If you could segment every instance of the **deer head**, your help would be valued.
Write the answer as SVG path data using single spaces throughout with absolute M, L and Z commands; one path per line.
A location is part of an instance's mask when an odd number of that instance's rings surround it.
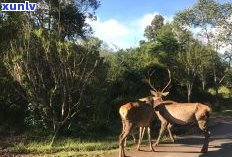
M 149 85 L 150 86 L 152 90 L 150 90 L 150 92 L 152 95 L 153 100 L 156 105 L 163 101 L 162 97 L 164 96 L 164 97 L 168 95 L 169 93 L 170 92 L 165 92 L 166 88 L 167 89 L 171 82 L 171 73 L 169 69 L 168 70 L 169 80 L 165 87 L 160 91 L 158 90 L 152 85 L 151 80 L 152 79 L 150 79 L 154 72 L 154 71 L 151 73 L 149 73 L 148 81 Z

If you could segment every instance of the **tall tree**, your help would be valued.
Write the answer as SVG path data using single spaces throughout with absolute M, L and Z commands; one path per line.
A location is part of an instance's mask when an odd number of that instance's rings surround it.
M 65 1 L 59 0 L 44 0 L 38 2 L 39 6 L 34 14 L 21 13 L 17 14 L 13 13 L 1 13 L 0 18 L 1 22 L 0 24 L 1 40 L 7 39 L 7 42 L 0 43 L 1 48 L 4 54 L 4 64 L 9 73 L 22 88 L 25 91 L 21 93 L 27 98 L 28 102 L 38 108 L 43 108 L 43 116 L 53 128 L 54 135 L 51 144 L 53 144 L 54 140 L 61 129 L 69 128 L 72 118 L 83 109 L 82 100 L 87 85 L 90 84 L 90 79 L 100 62 L 99 51 L 100 44 L 97 42 L 84 41 L 80 44 L 74 44 L 81 41 L 80 37 L 87 37 L 90 29 L 86 22 L 86 18 L 94 19 L 94 13 L 100 3 L 96 0 Z M 12 32 L 5 31 L 8 26 Z M 13 35 L 6 38 L 7 34 L 11 35 L 13 32 Z
M 155 41 L 159 30 L 161 29 L 164 24 L 164 20 L 163 16 L 159 15 L 155 15 L 150 25 L 145 28 L 144 35 L 147 39 L 151 41 Z
M 198 74 L 200 74 L 200 77 L 205 77 L 203 73 L 205 73 L 204 68 L 206 68 L 207 59 L 209 59 L 207 52 L 208 52 L 205 46 L 201 45 L 198 41 L 191 41 L 193 42 L 189 43 L 188 47 L 182 51 L 179 52 L 177 56 L 177 65 L 180 65 L 176 68 L 175 69 L 176 73 L 176 77 L 181 84 L 187 87 L 187 99 L 189 103 L 191 100 L 191 96 L 194 83 L 195 80 Z M 206 78 L 201 78 L 204 79 Z
M 64 43 L 57 40 L 54 35 L 52 42 L 43 29 L 33 30 L 29 26 L 25 28 L 25 32 L 22 34 L 20 43 L 17 41 L 11 41 L 11 47 L 5 58 L 5 64 L 9 72 L 25 91 L 28 101 L 34 105 L 44 107 L 45 115 L 53 126 L 54 136 L 50 144 L 52 144 L 60 129 L 65 129 L 65 126 L 69 126 L 70 121 L 82 108 L 82 98 L 88 81 L 96 68 L 99 53 L 97 47 L 90 46 L 86 47 L 82 47 L 66 42 Z
M 231 17 L 231 3 L 226 3 L 222 4 L 217 2 L 213 0 L 199 0 L 193 7 L 180 12 L 179 12 L 175 18 L 175 20 L 180 22 L 184 30 L 188 25 L 190 29 L 191 28 L 198 28 L 201 30 L 200 35 L 202 38 L 211 49 L 211 55 L 210 53 L 211 58 L 212 68 L 214 79 L 214 87 L 216 91 L 216 95 L 218 95 L 218 91 L 220 83 L 221 83 L 224 78 L 224 75 L 220 77 L 220 72 L 222 71 L 218 71 L 217 67 L 220 67 L 216 64 L 221 62 L 217 61 L 219 57 L 218 52 L 225 41 L 222 37 L 222 29 L 220 29 L 224 27 L 224 21 L 229 18 Z M 216 52 L 216 56 L 215 54 L 214 52 Z

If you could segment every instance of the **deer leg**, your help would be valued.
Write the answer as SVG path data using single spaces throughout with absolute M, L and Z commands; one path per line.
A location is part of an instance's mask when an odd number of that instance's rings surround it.
M 204 153 L 208 152 L 208 147 L 210 135 L 210 131 L 208 129 L 207 125 L 207 121 L 205 120 L 199 120 L 198 123 L 199 128 L 203 131 L 205 137 L 203 146 L 201 150 L 202 153 Z
M 138 152 L 140 149 L 140 145 L 144 134 L 145 128 L 146 127 L 140 127 L 139 130 L 140 128 L 139 135 L 139 139 L 137 148 Z
M 171 130 L 172 125 L 173 126 L 170 122 L 167 127 L 168 132 L 169 134 L 170 140 L 174 143 L 175 140 L 174 140 Z
M 134 133 L 134 128 L 133 131 L 130 132 L 132 132 L 131 135 L 133 139 L 134 144 L 136 144 L 136 139 Z M 127 144 L 127 136 L 125 139 L 124 146 L 128 145 Z
M 136 139 L 134 134 L 132 134 L 134 144 L 136 144 Z
M 133 129 L 131 135 L 133 139 L 134 144 L 136 144 L 135 131 L 136 127 L 133 127 Z
M 119 157 L 125 157 L 124 144 L 126 138 L 130 132 L 132 128 L 132 126 L 133 126 L 131 122 L 127 121 L 128 122 L 125 122 L 124 130 L 123 130 L 121 135 L 119 137 Z
M 121 146 L 121 142 L 123 144 L 122 138 L 125 132 L 124 129 L 125 131 L 125 121 L 122 121 L 122 131 L 120 135 L 119 136 L 119 157 L 121 157 L 123 152 L 122 151 L 123 147 Z M 126 141 L 126 136 L 125 139 Z
M 123 119 L 122 124 L 122 133 L 121 133 L 119 138 L 121 138 L 123 136 L 125 128 L 125 121 Z M 127 141 L 127 137 L 126 137 L 124 142 L 124 146 L 126 146 Z
M 143 127 L 141 139 L 142 141 L 146 127 Z
M 134 134 L 135 132 L 135 127 L 133 127 L 133 129 L 131 131 L 131 135 L 133 139 L 134 144 L 136 144 L 136 139 Z M 124 146 L 128 145 L 127 144 L 127 136 L 125 139 Z M 124 127 L 125 127 L 125 126 L 124 125 Z
M 150 127 L 147 127 L 147 131 L 149 144 L 150 146 L 150 150 L 154 152 L 155 151 L 152 145 L 152 143 L 150 131 Z
M 160 139 L 163 134 L 164 131 L 166 130 L 168 122 L 167 124 L 166 120 L 165 122 L 161 122 L 161 125 L 158 138 L 155 144 L 157 146 L 159 143 Z

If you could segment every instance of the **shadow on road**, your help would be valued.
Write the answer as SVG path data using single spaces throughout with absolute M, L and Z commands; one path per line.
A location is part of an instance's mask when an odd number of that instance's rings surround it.
M 222 120 L 221 123 L 216 126 L 213 127 L 215 128 L 210 128 L 211 132 L 211 135 L 209 145 L 209 152 L 204 154 L 200 154 L 200 156 L 198 157 L 231 157 L 232 155 L 232 121 L 230 120 Z M 186 137 L 182 139 L 177 139 L 175 143 L 177 143 L 185 146 L 186 147 L 195 147 L 200 149 L 203 145 L 204 139 L 203 133 L 202 135 L 193 136 L 189 136 L 187 139 Z M 186 152 L 181 152 L 184 153 Z
M 232 155 L 231 151 L 232 147 L 232 142 L 228 143 L 226 143 L 221 145 L 220 147 L 219 145 L 219 149 L 214 151 L 209 151 L 209 152 L 205 154 L 202 154 L 198 157 L 231 157 Z

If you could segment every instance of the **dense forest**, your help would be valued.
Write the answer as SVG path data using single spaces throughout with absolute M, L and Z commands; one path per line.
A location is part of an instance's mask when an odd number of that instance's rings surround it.
M 172 78 L 171 87 L 168 89 L 170 93 L 166 99 L 182 102 L 201 102 L 211 105 L 214 111 L 220 112 L 227 108 L 231 108 L 232 100 L 232 2 L 220 3 L 214 0 L 199 0 L 190 8 L 177 12 L 172 21 L 167 22 L 162 15 L 155 15 L 151 23 L 144 31 L 145 40 L 141 40 L 139 46 L 127 49 L 113 49 L 100 39 L 93 36 L 93 30 L 86 20 L 95 20 L 97 8 L 101 7 L 101 2 L 96 0 L 72 0 L 68 1 L 50 0 L 30 0 L 39 4 L 35 12 L 0 12 L 0 132 L 1 136 L 16 136 L 20 135 L 48 137 L 51 145 L 58 139 L 62 137 L 71 137 L 90 138 L 102 135 L 113 134 L 117 138 L 121 129 L 120 118 L 118 112 L 119 107 L 123 104 L 150 95 L 149 76 L 152 83 L 157 89 L 162 89 L 169 79 L 167 69 L 170 69 Z M 11 0 L 2 0 L 6 3 Z

